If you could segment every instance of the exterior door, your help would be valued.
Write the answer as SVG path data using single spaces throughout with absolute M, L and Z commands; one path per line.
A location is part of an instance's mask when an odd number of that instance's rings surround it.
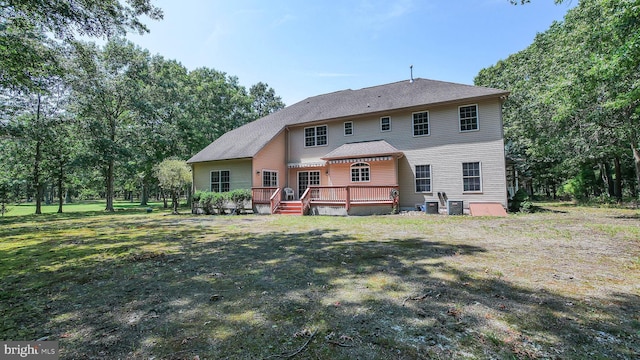
M 298 174 L 298 197 L 302 196 L 308 187 L 313 186 L 320 186 L 320 171 L 299 171 Z

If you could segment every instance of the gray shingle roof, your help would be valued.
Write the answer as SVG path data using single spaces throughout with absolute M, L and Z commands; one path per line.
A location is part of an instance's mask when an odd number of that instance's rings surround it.
M 322 157 L 323 160 L 341 159 L 350 158 L 355 158 L 372 156 L 393 155 L 399 155 L 403 153 L 382 139 L 373 141 L 359 142 L 345 144 L 339 147 Z
M 499 97 L 508 95 L 507 91 L 496 89 L 417 78 L 414 82 L 404 81 L 355 90 L 345 90 L 311 97 L 226 133 L 188 160 L 188 163 L 245 158 L 253 157 L 270 141 L 286 127 L 319 121 L 326 121 L 361 115 L 372 114 L 429 105 L 434 105 Z

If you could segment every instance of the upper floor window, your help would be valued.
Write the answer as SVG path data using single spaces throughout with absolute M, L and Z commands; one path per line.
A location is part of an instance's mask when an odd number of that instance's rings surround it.
M 431 192 L 431 165 L 415 165 L 415 178 L 416 192 Z
M 308 127 L 304 129 L 305 137 L 305 147 L 323 146 L 327 145 L 327 125 L 321 125 L 313 127 Z
M 356 163 L 351 166 L 351 182 L 370 182 L 370 168 L 369 164 L 365 163 Z
M 391 117 L 387 116 L 380 118 L 380 122 L 381 130 L 382 132 L 391 131 Z
M 413 136 L 424 136 L 429 135 L 429 115 L 428 111 L 423 112 L 413 113 Z
M 463 173 L 463 192 L 482 192 L 481 181 L 481 167 L 479 162 L 470 162 L 468 163 L 462 163 Z
M 210 179 L 211 189 L 212 192 L 226 192 L 230 191 L 230 171 L 226 170 L 215 170 L 211 171 L 211 175 Z
M 470 105 L 468 106 L 463 106 L 459 107 L 459 113 L 460 131 L 464 132 L 465 131 L 469 131 L 478 130 L 478 112 L 477 105 Z
M 262 173 L 263 183 L 263 187 L 278 187 L 278 173 L 275 171 L 267 170 L 263 170 Z
M 344 122 L 344 136 L 349 136 L 353 135 L 353 122 L 349 121 L 351 122 Z

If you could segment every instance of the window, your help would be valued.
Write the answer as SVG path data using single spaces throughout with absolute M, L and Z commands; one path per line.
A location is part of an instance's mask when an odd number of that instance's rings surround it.
M 424 136 L 429 135 L 429 115 L 428 111 L 424 111 L 426 112 L 413 113 L 413 136 Z
M 262 171 L 263 187 L 278 187 L 278 174 L 276 171 L 264 170 Z
M 416 192 L 431 192 L 431 169 L 430 165 L 415 165 L 415 178 Z
M 369 164 L 363 163 L 356 163 L 351 166 L 351 182 L 370 182 L 370 168 Z
M 462 163 L 463 173 L 463 192 L 481 192 L 481 168 L 479 162 L 473 162 L 469 163 Z
M 218 171 L 211 171 L 211 192 L 226 192 L 230 191 L 230 172 L 227 170 L 222 170 Z
M 391 131 L 391 118 L 388 116 L 384 117 L 381 117 L 380 120 L 381 130 L 382 132 Z
M 322 126 L 309 127 L 304 129 L 305 135 L 305 147 L 323 146 L 327 144 L 327 125 L 320 125 Z
M 477 105 L 471 105 L 469 106 L 463 106 L 459 107 L 459 111 L 460 131 L 464 132 L 465 131 L 469 131 L 478 130 L 478 116 Z
M 349 136 L 353 135 L 353 122 L 345 122 L 344 125 L 344 136 Z

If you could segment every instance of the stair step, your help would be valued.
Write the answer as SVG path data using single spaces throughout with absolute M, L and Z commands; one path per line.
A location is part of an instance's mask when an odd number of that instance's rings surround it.
M 284 201 L 279 204 L 279 206 L 274 213 L 284 215 L 302 215 L 302 206 L 301 202 L 297 201 Z

